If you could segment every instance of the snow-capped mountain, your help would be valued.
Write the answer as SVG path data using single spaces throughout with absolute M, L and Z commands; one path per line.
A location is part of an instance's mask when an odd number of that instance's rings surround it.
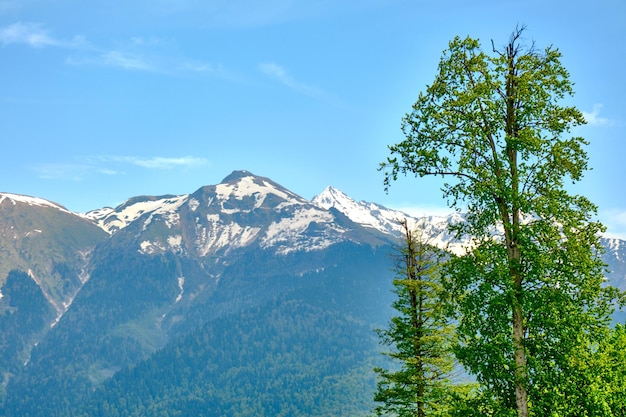
M 47 207 L 53 208 L 64 212 L 73 214 L 64 207 L 56 203 L 40 198 L 17 194 L 2 192 L 4 193 L 0 193 L 0 205 L 2 205 L 4 201 L 8 202 L 14 206 L 21 204 L 25 204 L 30 206 Z
M 602 238 L 601 243 L 605 250 L 605 251 L 602 257 L 607 266 L 609 273 L 609 280 L 612 285 L 623 291 L 626 291 L 626 241 L 615 238 Z
M 86 269 L 90 253 L 98 242 L 105 237 L 102 231 L 88 221 L 58 204 L 39 198 L 9 193 L 0 193 L 0 289 L 11 269 L 27 273 L 42 290 L 46 298 L 61 315 L 89 275 Z
M 292 341 L 307 336 L 325 356 L 324 361 L 352 356 L 335 355 L 327 348 L 341 344 L 347 333 L 328 329 L 360 328 L 359 345 L 371 341 L 371 326 L 385 322 L 392 298 L 390 256 L 402 233 L 399 221 L 405 218 L 424 231 L 431 244 L 462 254 L 469 243 L 449 234 L 447 225 L 464 221 L 461 214 L 417 218 L 371 202 L 357 201 L 331 186 L 310 201 L 267 178 L 236 170 L 218 184 L 205 186 L 189 194 L 133 197 L 116 208 L 104 208 L 79 215 L 46 200 L 12 194 L 0 194 L 0 294 L 6 284 L 6 295 L 0 298 L 0 388 L 0 399 L 5 397 L 12 415 L 49 415 L 49 405 L 61 407 L 57 415 L 67 415 L 54 392 L 67 389 L 77 402 L 122 369 L 132 369 L 141 359 L 150 369 L 166 369 L 158 359 L 148 366 L 152 354 L 170 345 L 177 353 L 186 351 L 189 335 L 202 346 L 227 346 L 210 357 L 221 359 L 244 348 L 279 365 L 278 357 L 297 359 L 291 350 Z M 626 242 L 604 238 L 605 261 L 609 266 L 611 284 L 626 289 Z M 225 323 L 243 324 L 244 341 L 211 339 L 209 332 Z M 344 379 L 338 369 L 355 376 L 363 373 L 344 364 L 326 368 L 313 386 Z M 29 300 L 50 300 L 56 295 L 56 312 L 29 310 Z M 214 376 L 212 362 L 192 357 L 186 366 Z M 256 369 L 257 361 L 242 363 L 236 358 L 238 369 Z M 260 330 L 259 339 L 250 344 L 247 336 Z M 277 351 L 270 354 L 257 350 L 268 345 Z M 297 379 L 301 368 L 296 367 L 292 376 Z M 248 392 L 246 398 L 257 398 L 256 392 Z M 341 389 L 329 389 L 327 393 L 342 393 Z M 263 333 L 274 325 L 275 333 Z M 369 362 L 358 366 L 372 367 Z M 308 325 L 320 321 L 321 326 Z
M 343 213 L 354 222 L 375 229 L 391 236 L 400 237 L 402 232 L 401 220 L 406 219 L 412 227 L 422 229 L 430 244 L 431 244 L 456 254 L 463 254 L 468 246 L 468 240 L 458 240 L 448 230 L 448 224 L 456 224 L 463 221 L 463 215 L 454 212 L 446 216 L 435 216 L 415 217 L 398 210 L 390 209 L 375 203 L 362 201 L 356 201 L 338 189 L 328 186 L 323 192 L 313 198 L 312 202 L 326 209 L 334 208 Z
M 192 254 L 203 257 L 223 251 L 254 245 L 263 249 L 274 248 L 277 253 L 285 253 L 302 250 L 319 250 L 344 240 L 356 239 L 354 226 L 322 206 L 315 204 L 288 190 L 267 178 L 256 176 L 246 171 L 235 171 L 219 184 L 203 187 L 193 193 L 178 196 L 138 197 L 130 199 L 114 209 L 103 209 L 90 212 L 85 215 L 110 234 L 115 234 L 132 225 L 137 250 L 147 254 L 168 251 Z
M 161 214 L 167 213 L 176 210 L 187 199 L 188 195 L 176 196 L 168 195 L 159 197 L 148 196 L 136 197 L 129 199 L 115 209 L 108 207 L 87 212 L 84 216 L 92 221 L 108 233 L 112 234 L 122 229 L 146 213 Z

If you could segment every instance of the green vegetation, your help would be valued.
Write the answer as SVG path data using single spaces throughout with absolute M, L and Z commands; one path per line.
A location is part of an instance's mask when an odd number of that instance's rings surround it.
M 12 204 L 4 202 L 1 207 L 0 220 L 1 227 L 7 231 L 0 238 L 1 247 L 0 254 L 0 285 L 2 285 L 11 270 L 31 271 L 33 276 L 37 279 L 49 300 L 60 312 L 63 308 L 63 304 L 73 297 L 82 285 L 80 278 L 87 264 L 90 253 L 96 245 L 107 237 L 106 233 L 95 225 L 80 217 L 54 208 L 34 206 L 22 203 Z
M 179 415 L 208 416 L 364 416 L 370 407 L 373 378 L 363 378 L 371 367 L 373 340 L 370 327 L 364 324 L 348 320 L 335 312 L 313 307 L 299 300 L 282 298 L 240 314 L 232 315 L 211 322 L 178 340 L 131 369 L 124 370 L 101 387 L 83 407 L 71 414 L 77 416 L 172 416 Z
M 191 415 L 196 416 L 366 416 L 372 408 L 375 383 L 372 367 L 382 363 L 372 328 L 383 323 L 392 300 L 388 267 L 389 246 L 376 248 L 349 242 L 310 254 L 303 252 L 282 256 L 255 248 L 245 251 L 224 269 L 218 286 L 210 286 L 210 277 L 189 259 L 171 255 L 147 256 L 121 245 L 106 253 L 101 247 L 90 279 L 59 323 L 33 351 L 31 362 L 9 383 L 4 409 L 0 405 L 0 415 L 27 415 L 32 417 L 135 416 Z M 185 292 L 193 293 L 195 304 L 175 301 L 180 292 L 177 279 L 185 275 Z M 205 282 L 205 287 L 193 287 L 193 282 Z
M 593 219 L 597 208 L 585 197 L 569 193 L 564 184 L 580 180 L 587 168 L 586 140 L 579 137 L 566 137 L 572 128 L 585 122 L 577 108 L 560 105 L 564 98 L 572 94 L 572 87 L 558 51 L 550 47 L 542 51 L 522 43 L 523 28 L 516 30 L 502 51 L 494 47 L 491 55 L 483 51 L 476 39 L 454 39 L 441 59 L 435 81 L 419 97 L 402 124 L 406 139 L 390 148 L 391 154 L 383 164 L 386 188 L 401 174 L 444 176 L 443 196 L 452 207 L 467 210 L 467 220 L 452 229 L 460 236 L 472 236 L 473 243 L 464 256 L 455 257 L 446 265 L 445 285 L 453 303 L 457 329 L 456 357 L 481 384 L 480 408 L 483 415 L 520 416 L 619 415 L 619 406 L 612 399 L 618 387 L 606 388 L 602 383 L 588 384 L 591 379 L 596 381 L 612 348 L 600 348 L 610 335 L 609 320 L 618 291 L 604 285 L 604 266 L 600 258 L 599 234 L 605 229 Z M 613 360 L 618 375 L 626 374 L 626 363 Z M 603 383 L 618 383 L 608 375 Z M 608 411 L 600 413 L 600 404 Z
M 444 252 L 428 244 L 420 229 L 412 231 L 405 218 L 401 223 L 404 231 L 405 240 L 396 267 L 397 278 L 393 281 L 397 298 L 392 305 L 398 314 L 392 318 L 387 329 L 377 331 L 382 342 L 393 349 L 386 353 L 400 369 L 375 368 L 378 375 L 378 388 L 374 400 L 381 403 L 375 410 L 378 415 L 395 415 L 403 417 L 434 415 L 439 415 L 447 409 L 451 402 L 451 383 L 449 379 L 453 369 L 454 359 L 452 352 L 453 330 L 450 320 L 446 317 L 442 300 L 442 283 L 440 273 L 440 265 L 444 256 Z
M 29 360 L 31 347 L 42 338 L 49 326 L 55 318 L 56 312 L 54 308 L 46 299 L 40 288 L 27 273 L 16 271 L 11 271 L 1 289 L 3 296 L 0 300 L 0 393 L 4 393 L 6 384 L 11 376 L 17 374 L 21 369 L 24 363 Z

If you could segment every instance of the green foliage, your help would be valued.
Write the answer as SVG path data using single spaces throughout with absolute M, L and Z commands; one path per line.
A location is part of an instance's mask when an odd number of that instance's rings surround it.
M 31 271 L 54 305 L 59 309 L 77 292 L 82 284 L 79 278 L 87 262 L 88 255 L 95 246 L 106 238 L 106 233 L 86 219 L 55 208 L 19 203 L 13 204 L 5 200 L 2 204 L 0 216 L 0 228 L 15 231 L 0 237 L 1 248 L 0 255 L 0 285 L 4 282 L 11 270 Z
M 451 385 L 449 378 L 453 368 L 452 344 L 453 328 L 445 316 L 441 299 L 442 285 L 440 273 L 440 264 L 444 254 L 426 241 L 421 230 L 411 231 L 405 219 L 402 223 L 405 236 L 405 241 L 396 266 L 397 276 L 393 283 L 397 297 L 392 306 L 398 314 L 391 319 L 388 328 L 377 330 L 383 344 L 393 349 L 385 353 L 398 368 L 389 370 L 379 367 L 375 369 L 378 376 L 378 389 L 375 395 L 375 401 L 382 403 L 374 409 L 378 415 L 416 416 L 443 415 L 446 411 L 451 400 Z
M 159 416 L 163 415 L 224 416 L 348 416 L 365 415 L 371 403 L 368 399 L 373 387 L 373 379 L 363 379 L 370 364 L 368 356 L 373 352 L 369 326 L 349 320 L 335 312 L 313 307 L 299 300 L 282 298 L 259 307 L 213 321 L 183 337 L 131 369 L 126 369 L 102 386 L 76 416 Z
M 29 356 L 31 347 L 49 328 L 50 323 L 54 320 L 56 313 L 53 307 L 46 299 L 41 290 L 33 279 L 25 273 L 20 271 L 11 271 L 8 276 L 2 288 L 3 296 L 0 300 L 0 384 L 4 381 L 4 375 L 17 373 Z
M 366 416 L 373 406 L 374 377 L 370 368 L 381 362 L 372 328 L 386 320 L 392 297 L 389 288 L 388 248 L 346 243 L 333 246 L 324 251 L 298 252 L 284 256 L 256 248 L 244 250 L 223 269 L 217 286 L 205 270 L 184 257 L 143 255 L 123 245 L 95 255 L 91 277 L 58 324 L 34 350 L 31 362 L 8 385 L 5 408 L 0 415 L 40 417 L 222 415 L 245 416 Z M 180 293 L 177 279 L 185 276 L 185 294 L 193 294 L 193 304 L 175 300 Z
M 600 258 L 599 234 L 605 229 L 593 217 L 597 209 L 587 198 L 566 192 L 565 183 L 579 181 L 587 168 L 586 140 L 579 137 L 564 137 L 574 127 L 585 122 L 577 108 L 561 106 L 560 101 L 573 93 L 569 75 L 560 62 L 561 54 L 551 47 L 539 52 L 534 46 L 521 47 L 523 28 L 515 31 L 502 52 L 494 48 L 492 56 L 482 50 L 478 41 L 470 38 L 453 40 L 441 60 L 435 81 L 421 94 L 402 124 L 407 139 L 390 147 L 391 155 L 381 166 L 387 187 L 401 174 L 442 176 L 448 180 L 441 189 L 450 206 L 468 211 L 466 222 L 456 225 L 455 232 L 474 239 L 466 255 L 455 258 L 447 265 L 445 273 L 448 294 L 456 306 L 458 342 L 455 352 L 459 360 L 475 375 L 485 390 L 481 395 L 498 406 L 497 415 L 515 410 L 518 416 L 549 415 L 548 410 L 566 409 L 573 414 L 581 405 L 584 397 L 572 394 L 582 382 L 574 360 L 582 351 L 590 354 L 606 330 L 617 290 L 604 286 L 604 266 Z
M 137 320 L 146 320 L 146 316 L 154 313 L 154 308 L 172 302 L 179 291 L 176 281 L 176 263 L 171 257 L 150 257 L 119 253 L 98 265 L 72 305 L 52 331 L 33 349 L 29 365 L 13 378 L 7 388 L 6 408 L 14 415 L 67 415 L 72 406 L 94 386 L 123 367 L 139 360 L 149 353 L 141 343 L 142 335 L 127 333 L 122 325 Z M 152 335 L 157 334 L 159 329 L 155 325 L 156 319 L 155 314 L 150 319 Z

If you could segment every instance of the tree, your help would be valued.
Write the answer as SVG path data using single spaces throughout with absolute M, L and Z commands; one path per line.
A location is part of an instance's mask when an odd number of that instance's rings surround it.
M 417 416 L 438 415 L 450 401 L 446 396 L 450 384 L 448 379 L 453 367 L 453 355 L 451 349 L 453 330 L 444 313 L 440 295 L 442 288 L 440 277 L 440 261 L 443 254 L 441 250 L 429 245 L 420 229 L 413 232 L 406 219 L 401 222 L 405 239 L 396 269 L 397 275 L 393 282 L 397 298 L 392 305 L 399 315 L 392 318 L 387 329 L 378 330 L 382 343 L 392 347 L 393 351 L 385 353 L 400 367 L 396 370 L 376 368 L 378 375 L 378 383 L 375 401 L 383 403 L 374 410 L 380 415 L 390 412 L 398 416 Z
M 502 51 L 492 46 L 492 55 L 483 51 L 478 40 L 455 38 L 444 53 L 434 82 L 418 98 L 411 112 L 404 117 L 402 127 L 406 138 L 400 143 L 389 147 L 391 155 L 382 164 L 386 190 L 399 174 L 422 176 L 440 176 L 447 180 L 441 191 L 452 208 L 467 210 L 466 221 L 453 227 L 458 236 L 472 236 L 472 245 L 465 254 L 450 261 L 446 275 L 449 293 L 454 295 L 459 322 L 457 331 L 459 340 L 455 353 L 460 361 L 491 394 L 498 404 L 522 417 L 532 415 L 530 408 L 545 409 L 558 399 L 545 393 L 566 380 L 572 369 L 571 356 L 582 349 L 590 349 L 601 329 L 606 328 L 616 290 L 603 286 L 604 267 L 600 259 L 599 233 L 605 229 L 594 219 L 596 208 L 586 197 L 569 193 L 565 188 L 566 183 L 580 180 L 587 168 L 586 139 L 568 136 L 572 128 L 585 123 L 583 116 L 576 108 L 561 105 L 563 99 L 574 94 L 568 73 L 561 63 L 559 50 L 549 47 L 542 51 L 523 45 L 523 27 L 515 30 Z

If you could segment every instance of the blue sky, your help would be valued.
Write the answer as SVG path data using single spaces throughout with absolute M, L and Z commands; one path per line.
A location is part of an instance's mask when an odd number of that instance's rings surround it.
M 518 23 L 527 25 L 526 37 L 542 48 L 551 44 L 560 49 L 577 91 L 572 101 L 587 117 L 589 124 L 577 132 L 590 140 L 590 166 L 594 168 L 574 190 L 594 200 L 610 233 L 626 236 L 625 154 L 626 98 L 626 3 L 622 0 L 570 1 L 530 0 L 425 1 L 415 0 L 135 0 L 96 2 L 73 0 L 0 0 L 0 139 L 2 147 L 0 190 L 46 198 L 78 212 L 118 204 L 131 196 L 191 193 L 201 186 L 218 183 L 233 170 L 244 169 L 272 179 L 308 199 L 331 184 L 358 200 L 374 201 L 392 208 L 413 208 L 423 212 L 445 208 L 437 180 L 405 179 L 393 185 L 387 195 L 383 189 L 383 176 L 376 168 L 387 157 L 387 145 L 401 141 L 400 121 L 425 86 L 432 82 L 441 53 L 455 35 L 479 37 L 484 45 L 503 45 Z

